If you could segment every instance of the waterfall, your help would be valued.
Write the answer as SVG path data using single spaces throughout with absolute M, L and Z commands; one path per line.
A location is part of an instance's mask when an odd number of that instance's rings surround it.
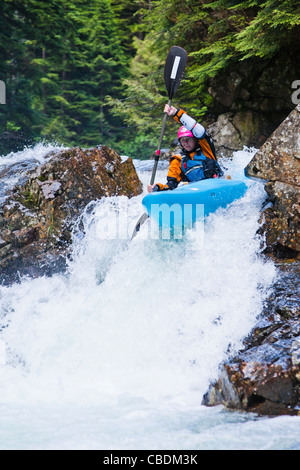
M 116 222 L 116 213 L 119 226 L 131 230 L 142 212 L 141 195 L 132 199 L 109 197 L 89 205 L 81 216 L 80 223 L 74 230 L 73 256 L 67 273 L 33 279 L 24 278 L 19 284 L 0 287 L 0 448 L 6 449 L 151 448 L 237 448 L 241 436 L 249 436 L 249 449 L 265 445 L 261 435 L 271 435 L 275 428 L 274 446 L 278 445 L 284 432 L 283 422 L 291 427 L 290 447 L 294 444 L 298 432 L 287 418 L 274 420 L 267 432 L 265 422 L 239 413 L 230 413 L 218 407 L 211 409 L 201 406 L 201 400 L 210 382 L 217 377 L 219 364 L 240 347 L 244 338 L 254 325 L 274 279 L 275 269 L 272 262 L 264 260 L 260 254 L 261 240 L 256 234 L 261 206 L 265 198 L 263 183 L 253 182 L 243 198 L 211 215 L 205 223 L 203 243 L 199 247 L 191 229 L 182 240 L 157 240 L 145 236 L 146 223 L 135 238 L 113 238 L 110 233 Z M 226 160 L 226 172 L 233 177 L 239 175 L 252 156 L 254 150 L 245 149 L 235 153 L 232 161 Z M 153 162 L 136 161 L 135 166 L 145 188 L 149 179 Z M 157 174 L 157 180 L 165 181 L 166 169 L 162 162 Z M 27 149 L 17 157 L 28 159 Z

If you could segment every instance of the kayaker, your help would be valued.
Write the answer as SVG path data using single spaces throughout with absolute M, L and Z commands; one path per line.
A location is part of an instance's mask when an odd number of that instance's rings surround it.
M 167 184 L 158 183 L 147 186 L 148 192 L 168 190 L 172 190 L 176 188 L 181 181 L 186 181 L 190 182 L 197 181 L 208 178 L 220 177 L 223 173 L 217 161 L 214 144 L 212 139 L 201 124 L 198 123 L 183 110 L 181 108 L 177 109 L 166 104 L 164 110 L 168 115 L 174 117 L 175 121 L 182 124 L 178 132 L 178 139 L 182 149 L 181 154 L 173 155 L 170 159 L 170 164 L 167 176 Z

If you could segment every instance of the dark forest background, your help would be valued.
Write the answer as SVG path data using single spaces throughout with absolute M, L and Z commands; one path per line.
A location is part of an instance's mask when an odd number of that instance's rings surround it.
M 164 63 L 170 47 L 176 45 L 186 48 L 189 57 L 185 76 L 176 95 L 176 102 L 197 119 L 212 122 L 225 110 L 215 102 L 216 90 L 224 85 L 224 77 L 242 68 L 244 78 L 249 72 L 253 80 L 253 70 L 278 62 L 284 70 L 288 88 L 297 78 L 299 52 L 300 22 L 299 0 L 236 1 L 232 0 L 203 1 L 197 0 L 55 0 L 45 1 L 27 0 L 0 0 L 0 78 L 6 85 L 6 103 L 0 105 L 0 154 L 18 150 L 42 140 L 53 141 L 67 145 L 88 147 L 101 144 L 109 145 L 120 153 L 138 157 L 149 154 L 156 147 L 160 129 L 163 105 L 167 100 L 163 79 Z M 286 114 L 294 105 L 289 98 L 293 90 L 288 90 L 281 112 Z M 251 98 L 240 96 L 239 110 L 243 110 Z M 280 75 L 276 73 L 272 86 L 276 88 L 276 79 L 280 89 Z M 174 128 L 168 126 L 167 137 L 174 137 Z M 294 61 L 295 68 L 290 70 L 288 61 Z

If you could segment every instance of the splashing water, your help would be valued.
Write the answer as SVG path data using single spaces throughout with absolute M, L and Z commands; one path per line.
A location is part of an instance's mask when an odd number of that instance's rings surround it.
M 39 143 L 33 147 L 29 147 L 22 151 L 12 152 L 4 156 L 0 156 L 0 204 L 4 201 L 7 194 L 18 182 L 22 181 L 22 177 L 26 174 L 29 169 L 33 169 L 38 165 L 46 162 L 51 156 L 51 152 L 59 150 L 63 148 L 55 144 L 45 143 Z
M 257 419 L 254 415 L 226 411 L 223 407 L 209 408 L 200 405 L 211 380 L 217 378 L 219 364 L 238 349 L 253 326 L 276 275 L 274 265 L 260 257 L 261 240 L 256 235 L 260 210 L 265 194 L 262 183 L 250 182 L 246 195 L 226 209 L 220 210 L 210 216 L 205 223 L 203 244 L 199 247 L 191 229 L 183 240 L 153 240 L 143 236 L 148 224 L 142 225 L 141 232 L 131 241 L 126 237 L 117 239 L 111 236 L 117 213 L 120 227 L 130 231 L 143 211 L 141 204 L 142 195 L 132 199 L 111 197 L 89 204 L 74 231 L 74 254 L 67 273 L 49 278 L 25 279 L 19 284 L 0 288 L 1 323 L 0 346 L 0 449 L 231 449 L 299 448 L 298 418 Z M 235 153 L 233 161 L 226 161 L 227 173 L 234 177 L 240 176 L 255 150 L 245 149 Z M 134 161 L 144 187 L 148 183 L 152 162 Z M 164 181 L 166 169 L 162 163 L 156 179 Z M 129 208 L 129 214 L 120 210 L 122 199 Z

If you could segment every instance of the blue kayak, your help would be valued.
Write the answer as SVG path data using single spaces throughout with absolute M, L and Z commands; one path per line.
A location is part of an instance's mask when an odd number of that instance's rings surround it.
M 167 228 L 172 228 L 176 226 L 189 227 L 197 220 L 202 219 L 220 208 L 224 208 L 235 200 L 243 196 L 247 189 L 246 181 L 218 178 L 207 179 L 196 182 L 184 184 L 173 190 L 162 191 L 150 193 L 143 198 L 142 203 L 146 209 L 148 215 L 158 223 L 160 227 Z

